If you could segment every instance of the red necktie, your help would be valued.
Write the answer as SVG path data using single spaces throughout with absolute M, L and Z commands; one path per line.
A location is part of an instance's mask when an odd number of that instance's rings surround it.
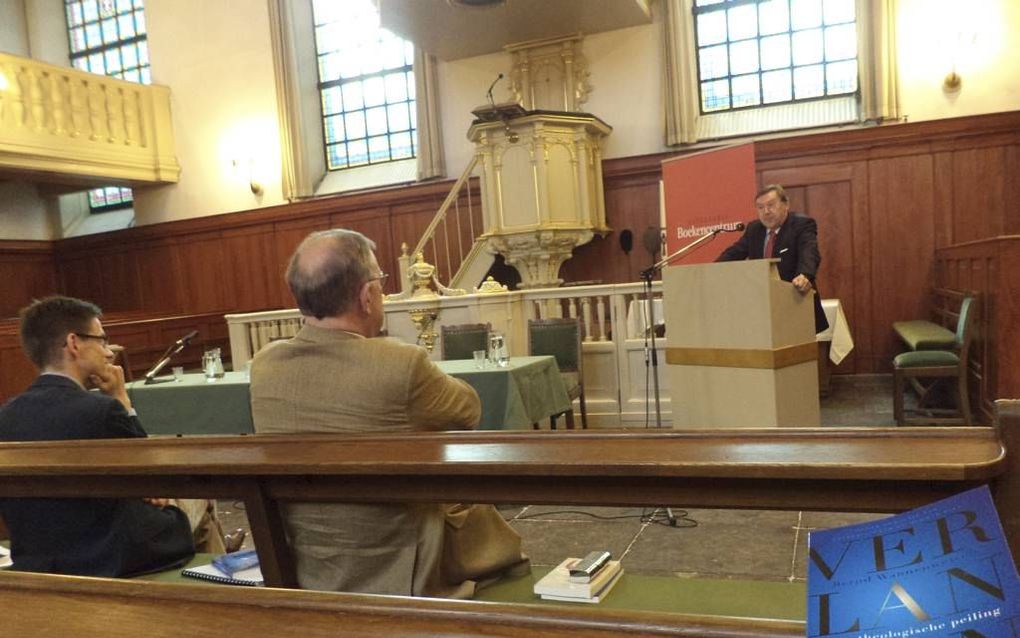
M 767 259 L 773 257 L 773 253 L 775 241 L 776 233 L 769 229 L 763 257 Z

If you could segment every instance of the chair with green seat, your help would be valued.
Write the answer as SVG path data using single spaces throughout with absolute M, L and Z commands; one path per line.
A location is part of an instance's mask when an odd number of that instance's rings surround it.
M 569 400 L 579 400 L 582 428 L 587 428 L 587 420 L 583 378 L 582 336 L 579 318 L 563 318 L 559 319 L 533 319 L 528 322 L 529 355 L 549 355 L 554 356 L 565 384 Z M 574 429 L 574 416 L 572 406 L 564 413 L 553 415 L 550 419 L 551 428 L 555 430 L 557 417 L 565 415 L 568 429 Z
M 914 423 L 935 424 L 956 424 L 971 425 L 973 421 L 970 406 L 967 371 L 969 351 L 973 336 L 978 304 L 974 297 L 966 297 L 961 302 L 959 319 L 955 336 L 955 350 L 920 350 L 902 353 L 894 359 L 894 415 L 897 425 Z M 956 379 L 958 411 L 935 408 L 924 408 L 925 400 L 938 381 L 945 378 Z M 904 407 L 904 392 L 908 380 L 918 392 L 919 411 L 932 415 L 925 418 L 907 420 Z M 925 385 L 922 379 L 930 381 Z
M 490 323 L 472 323 L 468 324 L 445 325 L 441 326 L 441 355 L 443 360 L 473 359 L 473 352 L 480 350 L 487 351 L 490 328 Z

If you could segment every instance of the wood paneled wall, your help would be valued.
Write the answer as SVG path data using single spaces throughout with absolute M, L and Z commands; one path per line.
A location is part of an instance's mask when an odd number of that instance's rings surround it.
M 994 414 L 994 398 L 1020 397 L 1020 234 L 964 243 L 936 250 L 935 281 L 936 286 L 975 291 L 980 294 L 981 304 L 980 322 L 975 340 L 978 363 L 975 370 L 980 408 L 988 415 Z
M 790 190 L 794 209 L 818 218 L 823 261 L 817 284 L 824 296 L 842 299 L 857 348 L 837 371 L 862 373 L 887 371 L 898 348 L 890 326 L 893 321 L 924 316 L 926 293 L 934 279 L 935 250 L 956 244 L 1020 232 L 1020 112 L 1007 113 L 798 136 L 755 143 L 760 183 L 782 183 Z M 33 297 L 58 291 L 97 301 L 108 313 L 138 312 L 147 317 L 215 314 L 294 306 L 281 275 L 292 249 L 309 231 L 339 226 L 360 230 L 377 242 L 381 267 L 395 273 L 401 242 L 415 243 L 451 187 L 452 180 L 345 195 L 256 210 L 191 219 L 53 242 L 0 242 L 0 309 L 8 317 Z M 560 273 L 566 281 L 600 280 L 605 283 L 634 281 L 651 260 L 640 239 L 647 228 L 658 226 L 660 162 L 676 153 L 606 160 L 603 167 L 609 234 L 577 249 Z M 628 255 L 619 247 L 619 230 L 632 230 L 635 245 Z M 735 211 L 735 216 L 754 217 L 750 201 L 746 211 Z M 386 283 L 392 293 L 399 283 L 393 277 Z

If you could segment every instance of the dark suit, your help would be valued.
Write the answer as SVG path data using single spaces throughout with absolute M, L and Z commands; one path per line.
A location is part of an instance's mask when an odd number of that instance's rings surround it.
M 803 274 L 815 285 L 815 279 L 821 260 L 817 242 L 817 226 L 815 220 L 800 214 L 790 213 L 776 236 L 772 256 L 779 258 L 778 270 L 781 280 L 790 281 L 798 275 Z M 760 220 L 756 220 L 747 224 L 746 229 L 740 238 L 720 255 L 717 261 L 734 261 L 763 258 L 767 230 Z M 823 331 L 829 327 L 821 305 L 820 295 L 815 287 L 814 304 L 816 333 Z
M 171 506 L 161 509 L 138 499 L 90 499 L 23 498 L 0 500 L 0 511 L 10 531 L 13 570 L 112 577 L 131 575 L 168 568 L 186 561 L 195 554 L 190 523 L 183 511 Z M 0 408 L 0 441 L 41 441 L 54 440 L 146 437 L 137 417 L 130 416 L 120 402 L 104 394 L 86 391 L 71 379 L 60 375 L 43 374 L 23 393 Z

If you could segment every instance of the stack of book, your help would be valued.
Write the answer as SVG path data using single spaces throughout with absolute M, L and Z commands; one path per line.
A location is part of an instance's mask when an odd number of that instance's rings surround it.
M 534 593 L 545 600 L 594 603 L 601 602 L 622 576 L 623 570 L 619 561 L 611 560 L 608 552 L 593 553 L 583 559 L 575 558 L 567 558 L 534 585 Z

